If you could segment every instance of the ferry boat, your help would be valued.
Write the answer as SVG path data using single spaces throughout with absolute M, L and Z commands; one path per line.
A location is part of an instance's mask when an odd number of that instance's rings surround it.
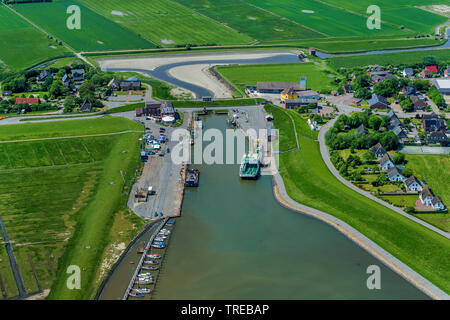
M 199 170 L 197 169 L 189 169 L 189 170 L 186 175 L 185 183 L 185 187 L 198 187 L 199 179 Z
M 139 290 L 133 289 L 132 289 L 129 294 L 132 297 L 140 298 L 144 297 L 144 293 Z
M 256 140 L 254 148 L 255 152 L 251 152 L 244 154 L 241 163 L 239 175 L 242 179 L 257 179 L 260 173 L 261 165 L 261 159 L 262 153 L 261 146 L 259 140 Z

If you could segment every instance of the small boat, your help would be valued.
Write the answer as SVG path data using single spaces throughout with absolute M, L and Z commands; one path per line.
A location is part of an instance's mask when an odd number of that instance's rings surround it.
M 146 257 L 150 259 L 160 259 L 161 257 L 161 255 L 156 253 L 154 254 L 148 254 Z
M 156 242 L 162 242 L 168 237 L 158 237 L 153 240 Z
M 168 220 L 167 225 L 174 225 L 175 223 L 175 221 L 169 221 Z
M 132 289 L 129 294 L 132 297 L 140 298 L 144 297 L 144 293 L 138 290 Z
M 152 275 L 151 273 L 142 273 L 138 275 L 139 278 L 146 277 L 150 277 L 151 279 Z
M 150 270 L 154 270 L 152 271 L 159 270 L 159 266 L 157 265 L 151 265 L 147 267 L 149 271 Z
M 156 260 L 146 260 L 145 262 L 144 260 L 144 264 L 156 265 L 160 263 Z
M 153 283 L 153 281 L 151 280 L 136 280 L 135 283 L 139 285 L 149 285 Z
M 139 247 L 137 251 L 138 254 L 143 254 L 145 249 L 144 247 Z
M 165 244 L 153 244 L 152 247 L 157 249 L 161 249 L 165 248 Z
M 131 261 L 128 263 L 133 264 L 134 264 L 134 261 Z
M 151 266 L 146 266 L 144 265 L 140 268 L 143 270 L 153 270 L 149 267 Z
M 146 288 L 139 288 L 138 290 L 144 294 L 150 294 L 152 293 L 152 289 Z

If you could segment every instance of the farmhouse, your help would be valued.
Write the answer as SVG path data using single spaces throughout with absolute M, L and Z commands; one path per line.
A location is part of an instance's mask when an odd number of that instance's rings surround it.
M 115 77 L 108 83 L 108 87 L 113 91 L 119 91 L 120 89 L 120 81 L 116 78 Z
M 312 47 L 310 47 L 309 50 L 309 54 L 312 56 L 316 56 L 316 49 Z
M 159 101 L 161 102 L 157 102 L 147 103 L 145 107 L 136 109 L 136 117 L 147 116 L 157 117 L 158 118 L 166 116 L 170 116 L 174 117 L 175 115 L 175 111 L 171 102 L 169 101 Z
M 85 73 L 84 69 L 72 69 L 71 72 L 73 79 L 73 81 L 77 82 L 81 82 L 84 81 L 84 77 Z
M 25 103 L 32 105 L 41 103 L 39 98 L 16 98 L 15 105 Z
M 434 74 L 438 73 L 438 70 L 436 65 L 432 65 L 430 66 L 426 66 L 426 67 L 420 74 L 422 78 L 428 78 L 432 76 L 432 74 Z
M 38 82 L 42 82 L 46 80 L 47 78 L 51 76 L 51 73 L 49 71 L 45 70 L 41 71 L 39 75 L 36 77 Z
M 449 142 L 447 135 L 444 132 L 440 131 L 434 131 L 436 132 L 431 132 L 427 137 L 427 142 L 430 143 L 441 144 L 442 146 L 446 146 L 450 143 Z
M 393 182 L 400 181 L 405 182 L 406 178 L 406 177 L 403 176 L 400 171 L 395 165 L 394 167 L 390 168 L 387 173 L 388 179 Z
M 389 71 L 378 71 L 374 72 L 368 72 L 367 75 L 371 77 L 371 80 L 375 83 L 383 82 L 384 81 L 388 79 L 390 79 L 397 78 Z
M 361 124 L 356 130 L 356 135 L 365 135 L 369 133 L 369 130 L 363 125 L 365 124 Z
M 421 192 L 419 195 L 419 198 L 422 204 L 424 205 L 431 206 L 431 202 L 433 201 L 434 195 L 431 190 L 427 187 L 425 187 Z
M 411 68 L 405 68 L 402 72 L 403 77 L 408 78 L 414 76 L 414 70 Z
M 121 90 L 126 91 L 133 91 L 140 90 L 141 88 L 141 81 L 134 77 L 133 77 L 121 82 L 120 83 Z
M 379 161 L 380 165 L 382 171 L 387 171 L 391 168 L 395 167 L 395 166 L 392 160 L 388 154 L 384 155 Z
M 417 111 L 419 110 L 424 111 L 427 106 L 426 102 L 425 102 L 418 97 L 419 96 L 413 95 L 410 98 L 414 106 L 414 110 Z
M 445 208 L 445 207 L 440 198 L 436 196 L 435 196 L 432 201 L 431 204 L 432 208 L 437 211 L 444 210 Z
M 369 104 L 370 108 L 383 109 L 384 109 L 388 108 L 390 104 L 387 100 L 387 99 L 382 96 L 375 94 L 373 94 L 371 99 L 369 100 Z
M 402 87 L 401 93 L 407 96 L 415 95 L 416 93 L 416 87 L 414 86 L 407 86 L 403 88 Z
M 377 143 L 377 144 L 373 146 L 368 150 L 373 152 L 377 158 L 383 158 L 386 154 L 387 153 L 386 151 L 381 144 L 382 143 Z
M 431 132 L 440 131 L 444 132 L 446 129 L 446 125 L 444 120 L 439 118 L 436 114 L 431 114 L 433 115 L 427 115 L 423 117 L 422 127 L 424 131 Z
M 62 79 L 63 86 L 66 87 L 70 87 L 70 86 L 72 83 L 72 81 L 68 75 L 69 74 L 65 74 Z
M 351 84 L 345 84 L 344 86 L 343 84 L 343 89 L 346 94 L 350 94 L 354 92 L 353 88 Z
M 408 190 L 413 191 L 422 191 L 423 189 L 423 188 L 419 181 L 413 176 L 412 176 L 405 180 L 405 186 Z
M 79 110 L 82 112 L 91 112 L 92 110 L 92 106 L 90 102 L 86 99 L 83 103 Z

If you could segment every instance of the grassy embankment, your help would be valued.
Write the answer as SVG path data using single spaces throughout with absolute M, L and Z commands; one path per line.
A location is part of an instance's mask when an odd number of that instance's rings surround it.
M 0 144 L 0 189 L 3 196 L 0 201 L 0 207 L 4 207 L 2 216 L 11 239 L 15 241 L 14 250 L 28 294 L 37 291 L 36 275 L 42 288 L 52 288 L 50 299 L 91 299 L 107 270 L 118 256 L 121 248 L 138 232 L 143 222 L 125 208 L 132 179 L 139 164 L 139 133 L 128 133 L 118 135 L 8 143 Z M 68 122 L 57 122 L 8 126 L 0 135 L 5 140 L 77 135 L 82 135 L 141 130 L 142 126 L 126 119 L 107 118 L 91 120 L 76 120 Z M 82 290 L 68 290 L 66 286 L 66 270 L 68 265 L 77 265 L 81 267 Z M 11 279 L 5 272 L 8 260 L 1 260 L 0 269 L 10 290 L 14 289 L 11 285 Z M 126 183 L 123 182 L 120 169 L 123 173 Z M 16 294 L 12 290 L 10 296 Z
M 448 293 L 450 292 L 450 256 L 441 253 L 450 251 L 450 241 L 439 235 L 365 197 L 346 187 L 333 176 L 322 159 L 318 142 L 299 136 L 300 148 L 292 151 L 280 154 L 280 171 L 290 197 L 296 201 L 308 206 L 324 211 L 342 220 L 358 230 L 406 264 Z M 267 105 L 267 110 L 274 115 L 275 126 L 279 129 L 282 136 L 293 137 L 292 123 L 286 112 L 282 109 Z M 295 146 L 295 141 L 286 138 L 280 141 L 280 150 L 287 150 Z M 296 126 L 297 132 L 302 135 L 307 135 L 303 128 Z M 294 112 L 290 112 L 293 118 L 300 117 Z

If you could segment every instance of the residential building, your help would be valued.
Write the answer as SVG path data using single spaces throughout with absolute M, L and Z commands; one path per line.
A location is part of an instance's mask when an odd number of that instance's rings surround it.
M 135 77 L 132 77 L 128 79 L 121 82 L 120 85 L 122 91 L 136 91 L 141 89 L 141 81 L 139 80 Z
M 445 209 L 445 206 L 439 197 L 435 196 L 432 201 L 431 204 L 432 208 L 437 211 L 440 211 Z
M 395 166 L 391 168 L 390 168 L 387 173 L 387 176 L 390 181 L 395 182 L 399 181 L 404 182 L 406 181 L 406 177 L 405 177 L 402 175 L 400 170 Z
M 299 98 L 297 93 L 293 87 L 289 87 L 281 92 L 280 97 L 281 101 L 283 102 L 287 100 L 291 100 Z
M 80 82 L 84 81 L 85 70 L 83 69 L 72 69 L 71 71 L 72 77 L 74 82 Z
M 377 143 L 377 144 L 373 146 L 368 150 L 373 152 L 377 158 L 383 158 L 387 153 L 383 146 L 382 147 L 381 143 Z
M 370 108 L 374 109 L 384 109 L 388 108 L 390 104 L 385 97 L 375 94 L 373 94 L 371 99 L 369 100 L 369 104 Z
M 439 118 L 437 115 L 433 114 L 432 115 L 428 115 L 423 117 L 422 127 L 424 131 L 431 132 L 440 131 L 445 132 L 446 128 L 446 125 L 444 120 Z
M 415 95 L 417 90 L 415 86 L 409 86 L 402 88 L 401 93 L 405 94 L 407 96 Z
M 44 82 L 47 78 L 51 76 L 51 73 L 49 71 L 45 70 L 41 71 L 39 75 L 38 75 L 36 80 L 39 82 Z
M 395 165 L 394 163 L 388 154 L 384 155 L 379 161 L 381 170 L 383 171 L 387 171 L 391 168 L 395 167 Z
M 90 102 L 86 99 L 83 103 L 79 110 L 82 112 L 91 112 L 92 110 L 92 106 Z
M 16 98 L 15 102 L 16 106 L 18 104 L 26 103 L 32 105 L 36 104 L 40 104 L 40 99 L 38 98 Z
M 296 91 L 301 91 L 300 84 L 296 82 L 258 82 L 256 88 L 256 89 L 258 93 L 267 94 L 279 94 L 287 88 L 292 88 Z
M 420 183 L 417 179 L 416 177 L 412 176 L 408 178 L 407 178 L 404 183 L 407 190 L 414 191 L 422 191 L 423 189 L 422 185 Z
M 369 133 L 369 131 L 362 123 L 356 130 L 356 135 L 365 135 Z
M 310 47 L 309 50 L 308 49 L 310 55 L 312 56 L 316 56 L 316 49 L 312 47 Z
M 136 117 L 147 116 L 155 117 L 156 118 L 160 118 L 164 116 L 170 116 L 174 117 L 175 115 L 175 111 L 171 102 L 169 101 L 160 101 L 158 102 L 146 103 L 146 106 L 144 108 L 140 108 L 136 109 Z
M 62 79 L 63 86 L 66 87 L 70 87 L 72 83 L 72 81 L 69 76 L 68 74 L 65 74 Z
M 432 76 L 434 74 L 438 73 L 438 70 L 436 65 L 431 65 L 433 66 L 426 66 L 426 67 L 420 74 L 422 78 L 428 78 Z
M 450 95 L 450 79 L 435 79 L 434 78 L 433 83 L 441 94 L 445 96 L 446 96 Z
M 119 91 L 120 89 L 120 81 L 116 78 L 115 77 L 108 83 L 108 87 L 113 91 Z
M 407 68 L 403 69 L 402 73 L 403 77 L 408 78 L 414 76 L 414 70 L 411 68 Z
M 355 92 L 354 91 L 353 88 L 351 84 L 345 84 L 344 86 L 343 84 L 343 89 L 346 94 L 350 94 Z
M 447 146 L 449 145 L 449 141 L 447 136 L 444 132 L 440 131 L 433 131 L 435 132 L 431 132 L 427 137 L 427 142 L 429 143 L 440 144 L 443 146 Z
M 286 109 L 294 109 L 294 108 L 307 105 L 312 104 L 316 107 L 318 103 L 317 99 L 303 98 L 298 98 L 296 99 L 292 99 L 286 100 L 284 101 L 284 105 Z
M 426 109 L 427 105 L 427 103 L 422 100 L 417 96 L 415 95 L 410 96 L 410 98 L 414 106 L 414 110 L 417 111 L 419 110 L 424 111 Z
M 419 197 L 420 200 L 423 205 L 431 206 L 432 200 L 433 202 L 434 195 L 431 190 L 427 187 L 426 187 L 420 192 Z

